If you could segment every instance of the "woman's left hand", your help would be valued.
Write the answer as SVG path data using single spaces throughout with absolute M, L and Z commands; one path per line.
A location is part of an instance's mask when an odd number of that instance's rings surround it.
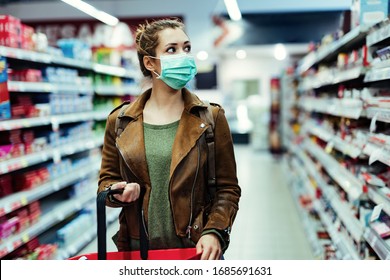
M 197 253 L 202 253 L 201 258 L 201 260 L 219 260 L 221 257 L 222 251 L 220 242 L 218 238 L 215 234 L 209 233 L 211 234 L 206 234 L 201 237 L 197 243 L 196 247 Z

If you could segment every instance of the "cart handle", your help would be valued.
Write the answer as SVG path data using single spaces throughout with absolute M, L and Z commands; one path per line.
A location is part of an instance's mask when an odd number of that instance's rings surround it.
M 98 254 L 98 260 L 106 260 L 107 258 L 106 253 L 107 255 L 106 226 L 106 200 L 109 195 L 116 194 L 122 194 L 124 189 L 109 189 L 98 193 L 97 199 L 97 232 Z M 140 227 L 141 259 L 148 259 L 148 251 L 147 238 L 145 233 L 142 229 L 144 227 Z M 139 206 L 141 209 L 142 205 L 139 201 Z M 142 224 L 142 220 L 138 221 Z M 140 216 L 139 219 L 142 219 Z

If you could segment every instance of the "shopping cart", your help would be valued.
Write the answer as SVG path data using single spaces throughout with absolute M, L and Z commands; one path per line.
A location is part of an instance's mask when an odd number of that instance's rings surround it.
M 140 226 L 140 251 L 120 252 L 107 252 L 106 235 L 106 199 L 108 195 L 122 193 L 124 189 L 116 189 L 114 190 L 107 190 L 99 193 L 97 197 L 97 241 L 98 253 L 90 253 L 69 258 L 69 260 L 142 260 L 148 259 L 151 260 L 199 260 L 201 254 L 197 254 L 195 248 L 182 248 L 158 250 L 149 250 L 146 234 Z

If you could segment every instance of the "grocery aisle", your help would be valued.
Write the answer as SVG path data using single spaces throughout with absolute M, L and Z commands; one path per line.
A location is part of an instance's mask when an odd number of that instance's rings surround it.
M 286 176 L 283 172 L 281 162 L 274 159 L 268 152 L 255 151 L 249 145 L 236 145 L 235 148 L 239 182 L 242 189 L 242 197 L 240 203 L 240 208 L 232 231 L 231 244 L 225 255 L 225 259 L 242 259 L 246 260 L 267 259 L 314 259 L 310 246 L 305 236 L 304 231 L 286 182 Z M 96 240 L 81 251 L 84 253 L 96 251 Z M 114 234 L 117 228 L 117 222 L 108 228 L 108 239 Z M 108 240 L 108 250 L 115 250 L 112 240 Z

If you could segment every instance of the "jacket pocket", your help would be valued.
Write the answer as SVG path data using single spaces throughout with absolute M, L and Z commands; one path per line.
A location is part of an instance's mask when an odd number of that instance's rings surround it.
M 197 243 L 200 238 L 205 226 L 207 223 L 208 216 L 211 208 L 211 203 L 207 205 L 202 207 L 198 214 L 196 216 L 191 226 L 191 240 L 196 243 Z

